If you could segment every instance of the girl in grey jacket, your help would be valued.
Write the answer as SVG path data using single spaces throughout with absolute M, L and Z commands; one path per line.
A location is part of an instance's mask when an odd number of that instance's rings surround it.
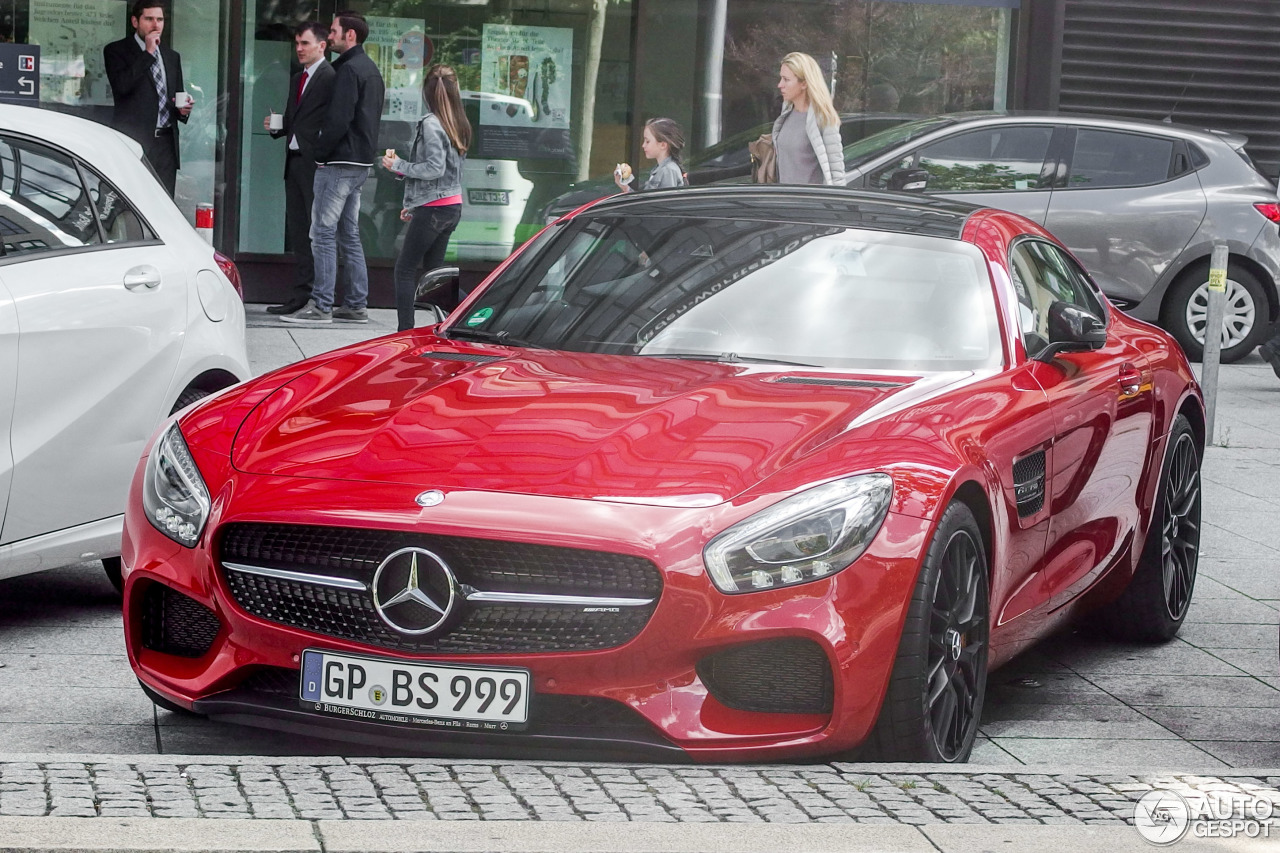
M 678 123 L 668 118 L 655 118 L 646 122 L 642 136 L 642 149 L 645 157 L 656 162 L 642 189 L 649 190 L 684 186 L 688 183 L 683 172 L 680 155 L 684 146 L 684 135 Z M 630 182 L 634 179 L 629 166 L 621 163 L 615 173 L 615 182 L 623 192 L 633 192 Z
M 823 184 L 833 186 L 845 186 L 843 147 L 840 135 L 840 121 L 816 61 L 808 54 L 793 52 L 784 57 L 781 66 L 778 87 L 784 101 L 782 112 L 773 125 L 772 136 L 777 161 L 778 182 L 784 184 Z
M 472 129 L 463 109 L 456 74 L 449 65 L 434 65 L 428 71 L 422 85 L 427 112 L 419 122 L 408 160 L 399 158 L 393 149 L 388 149 L 381 164 L 406 182 L 401 219 L 409 223 L 402 248 L 394 267 L 394 282 L 399 332 L 414 328 L 414 302 L 419 268 L 433 269 L 442 265 L 449 238 L 460 222 L 462 204 L 461 183 L 462 166 L 472 138 Z

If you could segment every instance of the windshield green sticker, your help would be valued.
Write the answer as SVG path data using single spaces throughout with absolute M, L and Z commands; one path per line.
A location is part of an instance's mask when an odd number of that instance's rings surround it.
M 493 309 L 490 307 L 485 307 L 473 313 L 465 322 L 466 326 L 471 327 L 476 327 L 481 325 L 493 315 Z

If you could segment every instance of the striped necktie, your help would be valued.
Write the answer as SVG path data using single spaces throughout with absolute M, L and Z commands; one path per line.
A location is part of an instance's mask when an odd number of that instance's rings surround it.
M 158 47 L 151 68 L 151 74 L 158 98 L 157 128 L 167 127 L 172 121 L 171 110 L 167 95 L 167 90 L 163 73 L 162 59 Z

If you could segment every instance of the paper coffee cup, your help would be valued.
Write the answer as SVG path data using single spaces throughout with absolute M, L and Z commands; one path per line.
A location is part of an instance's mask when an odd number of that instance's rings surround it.
M 272 113 L 269 117 L 269 126 L 270 130 L 274 131 L 283 130 L 283 115 Z
M 190 94 L 184 91 L 180 91 L 175 94 L 175 104 L 179 109 L 184 108 L 193 104 L 194 100 Z

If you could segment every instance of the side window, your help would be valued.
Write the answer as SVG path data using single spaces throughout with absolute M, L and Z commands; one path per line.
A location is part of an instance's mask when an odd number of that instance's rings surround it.
M 1018 309 L 1020 325 L 1028 355 L 1035 356 L 1049 344 L 1048 322 L 1049 310 L 1054 302 L 1062 301 L 1082 308 L 1105 320 L 1106 316 L 1104 306 L 1077 265 L 1064 253 L 1053 245 L 1036 240 L 1024 240 L 1015 246 L 1010 254 L 1011 268 L 1019 304 Z
M 94 209 L 73 162 L 69 157 L 45 146 L 23 140 L 0 138 L 0 229 L 2 233 L 4 256 L 76 248 L 101 243 Z
M 108 244 L 143 241 L 155 238 L 153 234 L 126 198 L 111 184 L 82 163 L 81 167 L 87 183 L 90 195 L 94 203 Z
M 1169 178 L 1175 144 L 1173 140 L 1146 135 L 1087 129 L 1080 128 L 1077 133 L 1068 180 L 1068 188 L 1093 188 L 1142 186 L 1163 182 Z
M 1051 127 L 1011 126 L 984 129 L 955 135 L 926 146 L 917 152 L 916 166 L 929 172 L 928 190 L 940 192 L 1014 191 L 1041 189 L 1042 167 L 1047 155 L 1053 132 Z M 883 186 L 888 174 L 876 185 Z

